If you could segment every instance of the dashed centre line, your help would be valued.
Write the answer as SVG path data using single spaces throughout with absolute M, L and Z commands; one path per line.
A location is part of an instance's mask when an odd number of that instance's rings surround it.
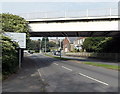
M 80 75 L 88 78 L 95 81 L 108 86 L 110 84 L 108 84 L 104 82 L 94 78 L 86 75 L 82 73 L 79 72 L 78 74 Z M 73 70 L 64 66 L 60 66 L 63 68 L 70 71 L 74 71 Z M 43 79 L 41 80 L 44 81 L 44 79 L 42 77 L 40 70 L 38 69 L 39 76 Z M 60 64 L 54 63 L 52 64 L 58 65 Z
M 66 69 L 70 71 L 72 71 L 72 69 L 62 66 L 62 68 Z
M 98 82 L 108 86 L 110 84 L 108 84 L 104 82 L 91 77 L 81 73 L 78 74 L 81 75 L 90 79 Z

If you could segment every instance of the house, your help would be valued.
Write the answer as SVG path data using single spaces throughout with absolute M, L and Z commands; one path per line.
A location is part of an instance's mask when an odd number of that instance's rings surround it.
M 74 51 L 74 41 L 79 37 L 65 37 L 65 39 L 63 41 L 63 52 L 69 52 Z
M 57 43 L 58 40 L 54 39 L 49 39 L 49 42 L 52 42 Z
M 73 45 L 74 43 L 74 48 L 80 51 L 84 50 L 83 49 L 82 46 L 85 39 L 85 37 L 79 37 L 74 41 Z

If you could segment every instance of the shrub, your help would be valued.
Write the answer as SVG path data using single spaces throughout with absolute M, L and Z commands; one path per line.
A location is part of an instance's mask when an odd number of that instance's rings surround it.
M 2 41 L 1 39 L 2 45 L 2 74 L 4 75 L 8 75 L 16 72 L 16 71 L 18 67 L 18 49 L 17 51 L 18 44 L 14 42 L 10 41 L 12 40 L 7 37 L 3 36 L 2 37 Z

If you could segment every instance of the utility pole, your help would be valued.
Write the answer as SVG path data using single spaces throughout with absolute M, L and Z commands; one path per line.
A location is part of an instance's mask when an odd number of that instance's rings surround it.
M 41 40 L 39 38 L 40 45 L 39 43 L 40 46 L 39 53 L 41 53 Z
M 58 37 L 56 37 L 56 49 L 58 52 L 58 46 L 59 48 L 58 43 Z
M 60 40 L 60 59 L 61 57 L 61 38 Z
M 46 53 L 46 36 L 45 38 L 45 55 Z

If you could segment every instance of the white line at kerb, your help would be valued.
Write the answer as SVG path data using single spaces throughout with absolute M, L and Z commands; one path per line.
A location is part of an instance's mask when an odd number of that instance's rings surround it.
M 110 85 L 106 83 L 96 79 L 88 76 L 81 73 L 78 74 L 81 75 L 90 79 L 96 81 L 105 85 Z
M 42 76 L 40 72 L 38 68 L 38 70 L 39 76 L 42 77 Z
M 38 72 L 41 79 L 42 78 L 42 81 L 45 81 L 42 77 L 41 73 L 39 69 L 38 68 Z
M 59 64 L 55 63 L 53 64 L 57 65 Z
M 72 69 L 62 66 L 62 68 L 64 68 L 70 71 L 72 71 Z

